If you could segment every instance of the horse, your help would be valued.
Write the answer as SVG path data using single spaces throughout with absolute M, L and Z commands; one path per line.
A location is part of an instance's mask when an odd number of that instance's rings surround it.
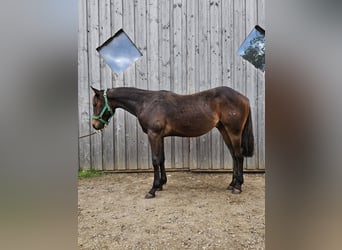
M 167 182 L 167 177 L 165 169 L 164 138 L 168 136 L 195 137 L 205 134 L 216 127 L 219 131 L 225 143 L 229 150 L 233 160 L 233 171 L 232 180 L 227 189 L 234 194 L 240 194 L 242 191 L 242 184 L 244 183 L 243 172 L 243 165 L 244 157 L 249 157 L 253 156 L 254 150 L 254 139 L 250 105 L 247 97 L 229 87 L 223 86 L 187 95 L 180 95 L 167 90 L 153 91 L 129 87 L 119 87 L 110 89 L 100 90 L 91 87 L 95 94 L 92 101 L 93 107 L 92 125 L 95 130 L 103 130 L 108 124 L 116 109 L 121 108 L 136 116 L 142 128 L 143 132 L 147 134 L 152 154 L 152 163 L 154 171 L 154 178 L 151 190 L 145 195 L 145 199 L 154 198 L 156 191 L 161 191 Z

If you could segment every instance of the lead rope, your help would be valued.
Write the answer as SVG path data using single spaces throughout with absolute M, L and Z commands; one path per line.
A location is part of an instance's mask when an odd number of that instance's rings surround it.
M 98 130 L 94 132 L 87 135 L 85 135 L 78 137 L 79 139 L 91 136 L 95 134 L 100 134 L 104 131 L 102 130 Z
M 85 135 L 78 137 L 79 139 L 82 138 L 88 137 L 92 135 L 97 133 L 98 132 L 94 132 L 92 133 L 91 133 L 87 135 Z

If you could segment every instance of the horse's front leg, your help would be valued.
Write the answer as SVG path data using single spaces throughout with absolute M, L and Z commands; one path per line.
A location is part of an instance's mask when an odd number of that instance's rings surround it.
M 165 168 L 161 167 L 164 163 L 163 139 L 160 135 L 153 132 L 148 132 L 148 136 L 151 148 L 152 154 L 152 162 L 154 170 L 154 177 L 153 184 L 151 190 L 147 193 L 145 197 L 147 199 L 156 197 L 155 196 L 155 192 L 162 189 L 162 185 L 166 183 L 166 179 Z M 160 175 L 159 168 L 161 168 L 162 175 L 162 179 L 161 180 Z
M 160 189 L 160 191 L 163 190 L 163 185 L 167 183 L 167 177 L 165 168 L 164 163 L 164 161 L 163 161 L 160 166 L 161 176 L 160 184 L 161 184 L 159 191 Z

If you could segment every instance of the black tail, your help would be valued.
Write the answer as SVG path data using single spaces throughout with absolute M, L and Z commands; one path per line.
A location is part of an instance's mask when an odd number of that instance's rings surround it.
M 249 114 L 242 133 L 242 145 L 243 153 L 242 151 L 243 156 L 249 157 L 253 156 L 254 152 L 254 139 L 252 121 L 251 115 L 251 111 L 249 108 Z

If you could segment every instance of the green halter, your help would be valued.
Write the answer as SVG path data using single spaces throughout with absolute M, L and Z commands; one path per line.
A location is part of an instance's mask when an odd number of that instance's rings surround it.
M 114 114 L 113 110 L 111 108 L 108 103 L 107 93 L 105 92 L 108 90 L 104 90 L 104 94 L 103 94 L 105 101 L 105 105 L 102 110 L 100 114 L 96 116 L 92 116 L 92 119 L 98 120 L 103 123 L 103 124 L 108 125 L 108 124 L 110 120 L 110 119 Z M 103 118 L 103 116 L 106 111 L 109 111 L 111 115 L 110 116 L 108 119 L 108 121 L 105 121 Z

